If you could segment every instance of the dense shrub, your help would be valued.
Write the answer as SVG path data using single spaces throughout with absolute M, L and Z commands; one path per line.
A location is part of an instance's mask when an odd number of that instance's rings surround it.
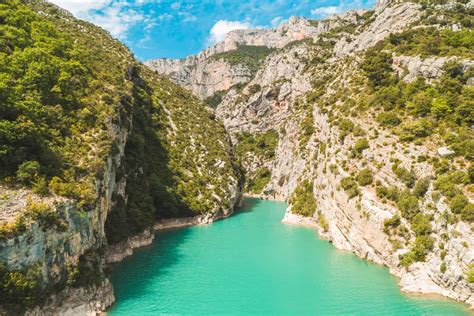
M 452 198 L 449 205 L 452 212 L 456 214 L 460 214 L 463 209 L 469 203 L 469 199 L 463 194 L 459 193 Z
M 428 236 L 420 236 L 416 237 L 415 241 L 410 250 L 406 254 L 402 256 L 400 263 L 402 266 L 407 267 L 414 262 L 425 261 L 427 253 L 432 249 L 434 244 L 434 240 Z
M 369 49 L 366 54 L 362 68 L 369 80 L 371 85 L 375 90 L 385 85 L 389 84 L 392 78 L 392 73 L 393 71 L 391 67 L 392 63 L 392 57 L 390 53 L 378 51 L 377 49 Z
M 316 202 L 314 198 L 313 191 L 313 182 L 309 180 L 305 180 L 300 182 L 291 197 L 289 201 L 291 205 L 291 211 L 296 214 L 312 217 L 316 210 Z
M 397 201 L 399 195 L 399 191 L 397 187 L 393 186 L 392 186 L 388 188 L 380 184 L 376 186 L 376 193 L 377 197 L 382 198 L 386 198 L 392 201 Z
M 467 222 L 472 223 L 474 222 L 474 204 L 470 203 L 464 206 L 464 207 L 461 211 L 461 219 Z
M 420 198 L 424 196 L 428 190 L 429 188 L 430 180 L 427 178 L 422 178 L 417 181 L 413 189 L 413 194 Z
M 31 306 L 39 302 L 42 293 L 42 285 L 41 270 L 39 266 L 35 266 L 29 269 L 22 271 L 16 270 L 8 271 L 6 266 L 0 265 L 0 304 L 3 304 L 8 307 L 14 308 L 18 312 L 28 306 Z
M 468 268 L 468 269 L 466 273 L 466 278 L 467 282 L 472 283 L 474 283 L 474 263 L 471 263 Z
M 415 215 L 411 221 L 411 227 L 414 232 L 416 236 L 423 236 L 428 235 L 432 232 L 432 227 L 430 221 L 430 217 L 426 215 L 419 213 Z
M 418 138 L 422 138 L 426 137 L 430 135 L 433 127 L 433 124 L 429 120 L 425 119 L 421 119 L 417 121 L 404 123 L 401 127 L 399 133 L 400 139 L 404 141 L 411 141 Z
M 320 227 L 321 227 L 323 231 L 328 231 L 329 227 L 329 223 L 327 221 L 326 217 L 321 213 L 319 213 L 318 216 L 318 223 Z
M 391 112 L 383 112 L 379 114 L 376 119 L 378 123 L 382 126 L 397 126 L 401 123 L 401 119 L 395 113 Z
M 419 213 L 419 209 L 418 198 L 407 190 L 401 192 L 397 200 L 397 204 L 400 210 L 403 217 L 408 219 L 409 221 Z
M 341 188 L 348 194 L 349 198 L 352 198 L 360 194 L 358 184 L 354 178 L 350 177 L 345 177 L 347 178 L 343 178 L 340 183 Z
M 416 179 L 416 177 L 413 171 L 409 171 L 405 168 L 404 167 L 400 167 L 397 163 L 392 166 L 392 170 L 401 182 L 402 181 L 408 188 L 412 188 L 414 186 Z
M 299 144 L 300 150 L 304 150 L 311 137 L 314 133 L 315 131 L 314 120 L 313 115 L 311 111 L 307 111 L 307 112 L 300 124 L 300 129 Z
M 432 105 L 432 98 L 429 94 L 424 91 L 421 91 L 414 95 L 411 100 L 407 104 L 407 108 L 411 110 L 413 114 L 419 116 L 423 117 L 428 115 L 430 113 Z
M 222 101 L 224 94 L 225 96 L 226 91 L 217 91 L 212 95 L 206 98 L 204 101 L 209 107 L 215 109 Z
M 262 168 L 257 171 L 255 175 L 249 182 L 247 185 L 247 189 L 248 191 L 253 193 L 260 194 L 271 179 L 271 172 L 270 170 L 266 168 Z
M 236 147 L 236 152 L 242 159 L 248 153 L 252 153 L 263 158 L 273 158 L 275 153 L 276 147 L 278 144 L 279 139 L 278 134 L 276 131 L 271 130 L 264 133 L 258 134 L 252 134 L 247 132 L 237 135 L 238 143 Z
M 466 173 L 459 171 L 449 172 L 449 173 L 438 176 L 436 180 L 434 185 L 435 189 L 440 190 L 447 198 L 452 198 L 456 195 L 462 193 L 458 187 L 459 184 L 465 184 L 469 181 Z
M 371 170 L 367 168 L 360 170 L 356 178 L 357 181 L 360 185 L 365 186 L 372 184 L 373 180 L 373 174 Z
M 210 57 L 214 60 L 219 60 L 221 59 L 226 61 L 232 65 L 242 65 L 246 67 L 253 72 L 257 71 L 261 64 L 266 58 L 266 57 L 276 50 L 276 49 L 265 46 L 237 45 L 239 46 L 234 50 L 216 54 L 215 54 Z
M 358 140 L 357 140 L 355 144 L 354 149 L 355 153 L 359 155 L 366 149 L 370 148 L 370 146 L 368 141 L 366 138 L 362 138 Z
M 384 220 L 384 232 L 388 234 L 390 230 L 391 229 L 396 228 L 402 223 L 398 214 L 396 214 L 391 217 L 391 218 Z
M 39 176 L 40 172 L 40 164 L 36 161 L 25 161 L 19 166 L 17 171 L 16 174 L 17 179 L 24 184 L 30 184 Z

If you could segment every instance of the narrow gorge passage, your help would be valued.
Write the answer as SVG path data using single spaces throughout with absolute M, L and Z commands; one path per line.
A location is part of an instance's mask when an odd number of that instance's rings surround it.
M 336 250 L 331 243 L 318 238 L 316 229 L 285 225 L 280 222 L 286 207 L 286 203 L 251 199 L 246 199 L 242 208 L 229 218 L 210 225 L 162 231 L 158 232 L 153 245 L 137 250 L 135 254 L 112 268 L 112 279 L 117 300 L 108 315 L 183 314 L 206 314 L 210 312 L 217 314 L 321 314 L 349 314 L 420 315 L 424 314 L 449 315 L 467 315 L 469 310 L 462 305 L 446 299 L 411 296 L 401 293 L 394 277 L 390 276 L 386 268 L 366 262 L 349 253 Z

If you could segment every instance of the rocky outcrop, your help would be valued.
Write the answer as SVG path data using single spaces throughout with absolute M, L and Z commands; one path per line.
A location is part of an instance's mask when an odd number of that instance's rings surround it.
M 229 32 L 223 41 L 212 46 L 200 53 L 182 60 L 170 59 L 158 59 L 145 62 L 145 64 L 159 73 L 168 75 L 171 80 L 190 90 L 199 97 L 203 98 L 208 97 L 219 91 L 225 91 L 238 83 L 246 83 L 253 78 L 253 73 L 243 65 L 231 66 L 224 60 L 220 59 L 216 60 L 210 57 L 216 54 L 231 51 L 237 49 L 239 45 L 262 46 L 281 49 L 293 42 L 301 41 L 305 39 L 317 39 L 320 34 L 326 33 L 333 29 L 355 22 L 366 12 L 362 10 L 357 10 L 338 15 L 333 15 L 322 21 L 314 21 L 299 17 L 292 17 L 285 23 L 274 29 L 236 30 Z
M 100 283 L 86 288 L 82 287 L 76 288 L 70 287 L 57 294 L 53 295 L 46 301 L 42 307 L 38 307 L 32 310 L 27 311 L 25 315 L 32 316 L 60 315 L 69 316 L 80 315 L 95 316 L 102 313 L 114 303 L 115 299 L 114 293 L 112 285 L 107 278 Z
M 128 238 L 127 240 L 114 245 L 108 246 L 106 252 L 105 257 L 106 263 L 114 263 L 121 262 L 125 258 L 133 254 L 133 250 L 138 248 L 152 244 L 154 238 L 154 234 L 151 230 L 147 229 L 141 234 Z
M 424 59 L 419 56 L 394 56 L 393 62 L 393 66 L 399 75 L 407 82 L 411 82 L 415 80 L 419 77 L 422 77 L 426 79 L 430 82 L 444 74 L 443 67 L 447 62 L 457 62 L 464 66 L 464 70 L 474 66 L 474 61 L 470 60 L 453 57 L 448 57 L 428 58 Z
M 207 60 L 204 62 L 195 63 L 191 61 L 182 62 L 178 60 L 164 59 L 147 62 L 147 65 L 159 73 L 168 75 L 173 81 L 190 90 L 195 94 L 203 98 L 211 96 L 217 92 L 224 91 L 237 84 L 247 82 L 252 76 L 251 71 L 243 66 L 233 67 L 228 63 L 222 60 Z
M 342 37 L 336 44 L 334 48 L 334 53 L 338 56 L 342 56 L 351 55 L 359 51 L 361 51 L 373 46 L 378 42 L 384 39 L 390 34 L 396 33 L 406 29 L 406 27 L 419 19 L 421 15 L 421 5 L 408 2 L 393 5 L 389 5 L 390 1 L 379 1 L 374 14 L 373 22 L 359 34 L 346 36 Z

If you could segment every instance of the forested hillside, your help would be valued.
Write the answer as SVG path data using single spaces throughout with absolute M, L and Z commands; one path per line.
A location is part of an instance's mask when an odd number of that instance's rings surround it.
M 230 213 L 239 195 L 239 172 L 233 161 L 229 140 L 222 125 L 200 100 L 140 64 L 126 47 L 99 28 L 89 23 L 77 20 L 70 14 L 46 2 L 7 0 L 0 4 L 0 282 L 0 304 L 10 308 L 39 304 L 52 293 L 69 286 L 79 286 L 100 282 L 104 276 L 101 254 L 105 245 L 121 242 L 150 228 L 158 219 L 210 213 L 215 215 Z M 33 245 L 39 246 L 38 251 L 32 251 Z

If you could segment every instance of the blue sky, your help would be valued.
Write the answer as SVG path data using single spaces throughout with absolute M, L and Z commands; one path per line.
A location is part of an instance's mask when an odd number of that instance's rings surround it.
M 140 60 L 145 60 L 162 57 L 175 58 L 182 58 L 198 52 L 219 40 L 229 31 L 235 29 L 276 26 L 291 16 L 303 16 L 319 20 L 328 14 L 342 12 L 352 9 L 373 7 L 376 0 L 273 0 L 250 0 L 246 1 L 216 0 L 100 0 L 49 0 L 52 2 L 72 12 L 75 16 L 96 24 L 106 29 L 114 36 L 126 44 Z

